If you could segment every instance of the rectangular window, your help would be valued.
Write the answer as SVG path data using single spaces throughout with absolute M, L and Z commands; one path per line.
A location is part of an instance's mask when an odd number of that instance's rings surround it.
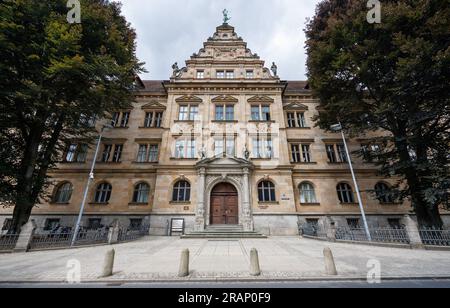
M 103 150 L 101 162 L 103 162 L 105 163 L 109 161 L 111 154 L 112 149 L 112 145 L 108 144 L 106 145 L 104 145 L 104 150 Z
M 187 121 L 188 119 L 188 114 L 189 106 L 180 106 L 179 116 L 179 120 L 182 121 Z
M 204 71 L 202 70 L 198 70 L 197 73 L 197 79 L 204 79 Z
M 225 72 L 223 71 L 217 71 L 216 74 L 216 78 L 219 79 L 224 79 L 225 77 Z
M 93 230 L 100 229 L 101 225 L 101 219 L 93 218 L 95 219 L 89 219 L 88 222 L 88 228 L 89 230 Z
M 124 112 L 122 115 L 121 124 L 119 125 L 123 128 L 127 127 L 129 122 L 130 114 L 130 112 Z
M 224 119 L 224 107 L 222 106 L 216 106 L 216 120 L 219 121 L 223 121 Z
M 337 161 L 336 154 L 335 152 L 334 145 L 326 145 L 327 156 L 330 163 L 336 163 Z
M 226 141 L 226 154 L 230 156 L 235 156 L 235 139 L 233 138 L 227 138 Z
M 298 127 L 302 128 L 306 128 L 307 127 L 306 123 L 305 114 L 303 113 L 297 113 L 298 121 Z
M 215 154 L 216 156 L 223 155 L 224 151 L 224 141 L 222 140 L 215 140 L 215 146 L 214 144 L 215 150 Z
M 50 231 L 54 230 L 60 226 L 60 219 L 47 219 L 45 223 L 44 231 Z
M 157 112 L 155 118 L 155 126 L 156 128 L 160 128 L 162 127 L 163 113 L 164 112 Z
M 234 106 L 226 106 L 226 120 L 229 121 L 233 121 L 234 119 Z
M 350 218 L 352 219 L 347 219 L 347 223 L 349 227 L 355 229 L 360 228 L 360 226 L 359 219 Z
M 194 139 L 180 139 L 176 141 L 175 148 L 175 158 L 179 159 L 190 158 L 195 158 L 196 156 L 196 140 Z
M 255 158 L 269 159 L 273 157 L 273 143 L 271 139 L 262 139 L 256 138 L 254 139 L 253 140 L 253 154 Z
M 270 107 L 268 106 L 262 106 L 262 120 L 265 121 L 271 121 L 270 111 Z
M 149 128 L 152 127 L 153 119 L 153 117 L 154 113 L 152 112 L 147 112 L 145 117 L 144 126 L 145 128 Z
M 181 159 L 185 157 L 185 140 L 177 140 L 176 143 L 175 154 L 175 158 Z
M 142 143 L 139 147 L 137 159 L 138 164 L 139 163 L 143 163 L 147 161 L 148 145 L 144 145 Z
M 251 117 L 253 121 L 260 121 L 260 107 L 258 106 L 252 106 L 251 109 Z
M 65 161 L 68 162 L 74 162 L 75 160 L 77 148 L 77 144 L 72 144 L 70 145 L 69 146 L 66 155 Z
M 308 163 L 312 162 L 311 154 L 310 149 L 310 145 L 304 145 L 306 144 L 302 145 L 302 152 L 303 162 Z
M 340 162 L 348 162 L 348 160 L 344 144 L 338 144 L 337 147 L 339 158 Z
M 190 115 L 189 120 L 192 121 L 196 120 L 198 119 L 199 107 L 197 106 L 190 106 Z
M 143 219 L 130 219 L 130 224 L 129 229 L 132 231 L 139 231 L 141 229 L 142 225 Z
M 234 71 L 226 71 L 226 78 L 229 79 L 234 79 Z
M 88 149 L 89 148 L 87 144 L 80 144 L 78 145 L 76 161 L 78 163 L 82 163 L 86 162 Z
M 159 153 L 159 146 L 157 145 L 150 145 L 149 153 L 149 157 L 148 161 L 151 162 L 157 162 L 159 159 L 158 155 Z
M 119 112 L 114 112 L 112 117 L 111 126 L 115 127 L 117 126 L 119 122 L 120 114 Z
M 299 145 L 295 144 L 292 144 L 291 147 L 292 158 L 292 162 L 297 163 L 301 162 L 301 156 L 300 149 Z
M 247 70 L 246 73 L 246 78 L 249 79 L 253 79 L 254 77 L 254 71 L 252 70 Z
M 118 163 L 121 162 L 122 153 L 123 149 L 123 145 L 115 145 L 115 149 L 114 153 L 113 160 L 114 163 Z
M 287 113 L 288 127 L 291 128 L 295 128 L 296 123 L 295 118 L 295 113 Z

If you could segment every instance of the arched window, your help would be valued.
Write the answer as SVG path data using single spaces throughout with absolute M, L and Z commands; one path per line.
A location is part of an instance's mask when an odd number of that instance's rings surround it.
M 394 199 L 393 194 L 391 187 L 386 184 L 387 183 L 380 182 L 375 185 L 375 190 L 376 196 L 380 203 L 385 204 L 394 203 Z
M 174 185 L 173 192 L 173 196 L 172 201 L 177 202 L 188 202 L 190 201 L 191 187 L 190 183 L 186 181 L 179 181 Z
M 54 203 L 58 203 L 62 204 L 67 203 L 70 201 L 72 195 L 73 189 L 72 183 L 66 182 L 59 185 L 55 193 L 53 200 Z
M 272 182 L 268 181 L 263 181 L 258 184 L 258 197 L 260 202 L 275 202 L 276 200 L 275 190 L 275 186 Z
M 350 185 L 346 183 L 339 183 L 337 187 L 337 191 L 338 197 L 341 203 L 354 203 L 354 195 L 352 189 Z
M 135 203 L 139 203 L 144 204 L 148 203 L 150 190 L 150 186 L 148 184 L 144 183 L 140 183 L 136 185 L 134 189 L 133 200 L 132 202 Z
M 312 184 L 307 182 L 303 182 L 305 183 L 301 183 L 299 187 L 300 193 L 300 202 L 303 204 L 310 204 L 317 203 L 317 200 L 314 188 Z
M 108 203 L 111 197 L 112 187 L 112 185 L 108 183 L 102 183 L 97 186 L 97 188 L 95 196 L 95 202 L 98 203 Z

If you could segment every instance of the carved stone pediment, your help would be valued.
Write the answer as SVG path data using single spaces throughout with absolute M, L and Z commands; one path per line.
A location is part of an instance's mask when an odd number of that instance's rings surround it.
M 309 110 L 309 107 L 303 104 L 299 103 L 290 103 L 284 107 L 284 110 L 288 110 L 297 111 L 295 110 L 305 111 Z
M 248 99 L 248 102 L 251 103 L 273 103 L 274 101 L 275 100 L 267 96 L 263 95 L 258 95 L 256 96 L 251 97 L 253 98 Z
M 220 167 L 237 168 L 235 167 L 241 168 L 245 168 L 253 169 L 253 164 L 250 162 L 244 159 L 233 157 L 224 157 L 220 155 L 212 158 L 205 159 L 197 163 L 196 167 L 199 168 L 209 168 Z
M 238 99 L 232 96 L 228 95 L 223 95 L 216 97 L 212 99 L 212 103 L 238 103 Z
M 154 109 L 161 110 L 165 110 L 166 108 L 167 107 L 163 105 L 156 101 L 153 101 L 149 103 L 144 105 L 141 109 L 144 110 L 156 110 Z
M 196 96 L 192 95 L 184 95 L 184 96 L 177 98 L 176 101 L 178 103 L 202 103 L 203 101 L 202 99 Z

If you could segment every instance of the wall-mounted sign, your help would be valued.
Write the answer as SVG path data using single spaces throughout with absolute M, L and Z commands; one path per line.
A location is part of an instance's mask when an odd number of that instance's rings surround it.
M 184 227 L 185 229 L 184 219 L 179 219 L 175 218 L 171 220 L 170 237 L 175 232 L 181 232 L 183 235 L 184 233 Z

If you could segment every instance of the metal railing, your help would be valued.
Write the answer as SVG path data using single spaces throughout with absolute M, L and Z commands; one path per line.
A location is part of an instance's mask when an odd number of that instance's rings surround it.
M 36 230 L 32 237 L 30 245 L 30 249 L 40 249 L 57 248 L 70 247 L 74 232 L 71 228 L 64 228 L 56 231 Z M 109 232 L 107 228 L 104 228 L 96 230 L 90 230 L 84 229 L 79 231 L 75 242 L 75 246 L 89 245 L 107 243 L 108 241 L 108 232 Z
M 406 230 L 402 228 L 370 228 L 369 230 L 372 238 L 372 242 L 391 243 L 405 244 L 409 244 L 410 240 Z M 369 241 L 366 234 L 365 229 L 361 228 L 338 227 L 336 230 L 336 240 L 341 240 L 363 242 Z
M 442 230 L 430 228 L 431 229 L 423 229 L 419 230 L 419 233 L 421 238 L 424 245 L 437 246 L 450 246 L 450 230 Z
M 14 249 L 16 245 L 17 241 L 19 237 L 19 234 L 3 234 L 5 235 L 0 235 L 0 251 L 9 251 Z
M 133 241 L 143 237 L 149 235 L 149 231 L 150 227 L 149 225 L 145 225 L 137 229 L 123 228 L 119 229 L 118 240 L 120 242 L 124 242 Z
M 325 229 L 324 231 L 324 228 L 317 226 L 319 225 L 306 224 L 300 227 L 301 233 L 303 235 L 320 238 L 325 238 L 327 237 L 327 233 Z

